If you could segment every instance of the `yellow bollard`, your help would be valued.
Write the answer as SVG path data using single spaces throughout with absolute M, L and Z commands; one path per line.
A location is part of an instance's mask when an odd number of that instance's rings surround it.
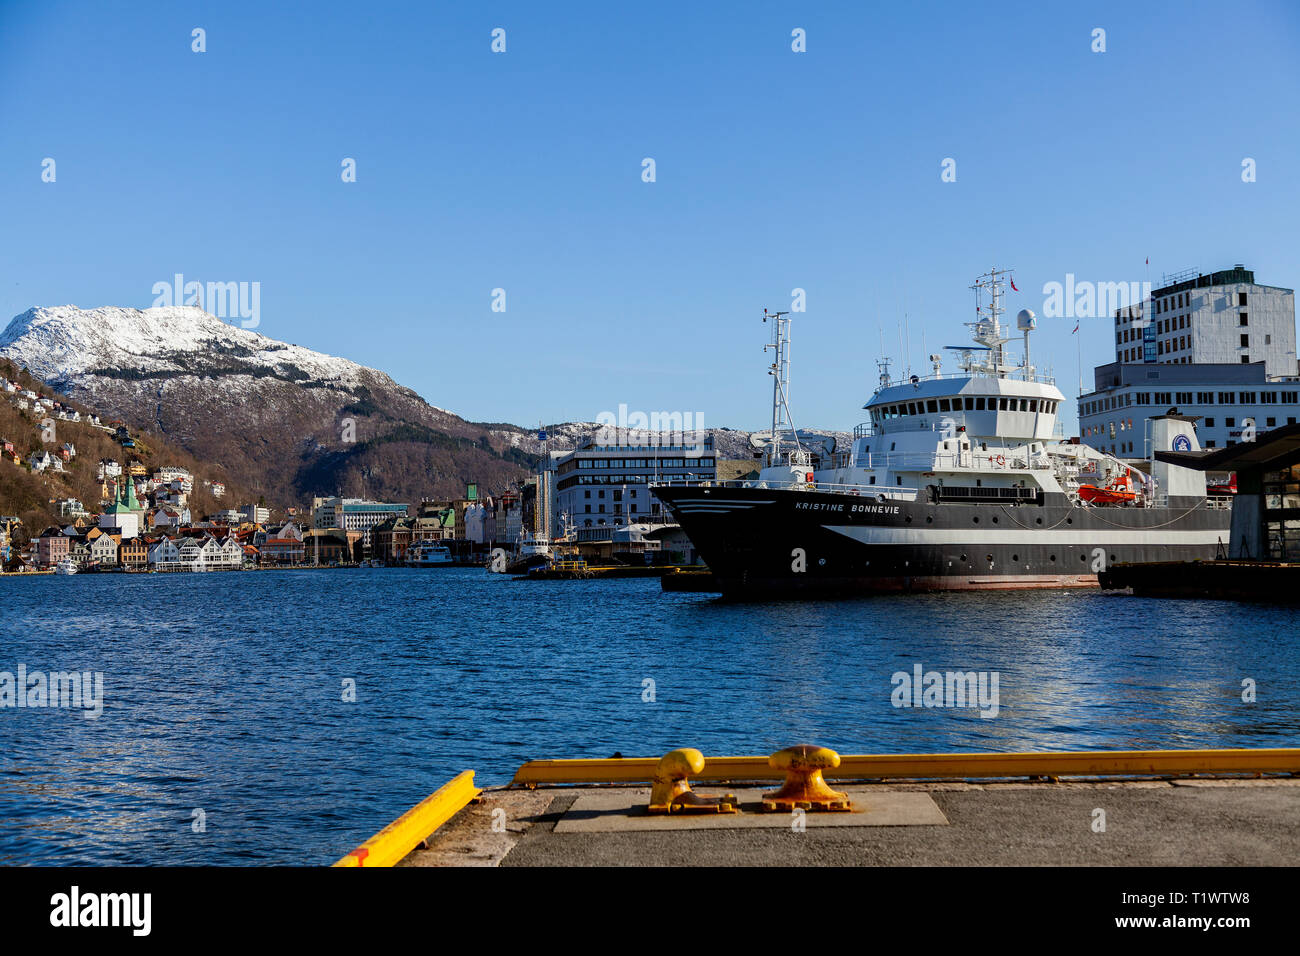
M 693 748 L 682 748 L 668 752 L 660 759 L 653 779 L 650 800 L 647 810 L 652 814 L 697 813 L 736 813 L 738 802 L 734 794 L 726 794 L 718 798 L 706 798 L 696 795 L 690 788 L 688 775 L 698 775 L 704 768 L 705 760 L 701 752 Z
M 838 768 L 841 759 L 836 752 L 827 748 L 804 745 L 779 750 L 769 758 L 769 767 L 786 773 L 785 783 L 779 791 L 763 794 L 762 809 L 767 812 L 791 811 L 797 808 L 809 811 L 852 811 L 852 805 L 847 794 L 831 789 L 824 780 L 823 771 Z

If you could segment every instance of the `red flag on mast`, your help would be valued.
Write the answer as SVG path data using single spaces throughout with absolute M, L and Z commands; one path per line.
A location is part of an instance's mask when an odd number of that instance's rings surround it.
M 1010 284 L 1012 289 L 1017 292 L 1020 290 L 1015 286 L 1014 279 L 1010 277 Z

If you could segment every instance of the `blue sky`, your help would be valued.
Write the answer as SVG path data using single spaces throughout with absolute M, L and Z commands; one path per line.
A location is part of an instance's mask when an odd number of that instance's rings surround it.
M 965 343 L 973 277 L 994 265 L 1017 269 L 1010 309 L 1042 309 L 1044 282 L 1138 281 L 1189 268 L 1208 271 L 1244 262 L 1262 282 L 1294 288 L 1300 280 L 1300 7 L 1293 3 L 885 4 L 492 4 L 30 3 L 0 2 L 0 319 L 43 304 L 150 306 L 154 283 L 172 278 L 261 283 L 261 333 L 379 367 L 437 404 L 479 421 L 589 420 L 624 403 L 632 409 L 699 412 L 710 426 L 763 427 L 769 414 L 762 309 L 789 309 L 792 289 L 805 289 L 807 310 L 794 316 L 792 405 L 797 425 L 848 429 L 873 389 L 881 346 L 904 367 L 898 327 L 908 313 L 913 368 L 938 345 Z M 1073 319 L 1042 320 L 1033 353 L 1072 399 L 1079 381 Z M 1114 355 L 1109 323 L 1082 322 L 1084 376 Z M 506 29 L 506 53 L 491 52 L 491 30 Z M 1257 182 L 1242 183 L 1242 158 L 1256 160 Z M 343 158 L 356 159 L 357 182 L 341 181 Z M 56 159 L 57 181 L 41 182 L 43 158 Z M 206 53 L 191 52 L 193 28 L 206 30 Z M 805 29 L 807 53 L 792 52 L 792 29 Z M 642 182 L 642 158 L 655 159 L 656 182 Z M 956 160 L 956 182 L 941 182 L 943 159 Z M 506 289 L 506 312 L 491 311 L 494 288 Z M 1093 53 L 1093 29 L 1105 29 L 1106 52 Z

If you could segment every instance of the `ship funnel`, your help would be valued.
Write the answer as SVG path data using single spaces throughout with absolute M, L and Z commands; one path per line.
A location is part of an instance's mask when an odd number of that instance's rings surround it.
M 1204 498 L 1206 493 L 1205 472 L 1155 460 L 1155 451 L 1193 452 L 1201 450 L 1194 426 L 1194 419 L 1185 416 L 1166 414 L 1149 419 L 1151 432 L 1149 453 L 1152 461 L 1151 472 L 1157 483 L 1157 493 L 1175 497 Z

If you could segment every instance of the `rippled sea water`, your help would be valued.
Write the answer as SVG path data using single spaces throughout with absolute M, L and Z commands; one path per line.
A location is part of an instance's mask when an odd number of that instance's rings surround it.
M 0 671 L 103 671 L 104 711 L 93 721 L 72 710 L 0 708 L 0 864 L 320 864 L 332 862 L 462 769 L 476 769 L 479 783 L 504 783 L 527 758 L 656 755 L 682 745 L 715 754 L 763 754 L 795 742 L 819 742 L 846 753 L 1300 745 L 1300 611 L 1221 602 L 1157 601 L 1073 591 L 897 596 L 818 603 L 726 604 L 708 595 L 660 593 L 658 581 L 518 582 L 477 569 L 459 568 L 0 578 Z M 925 670 L 997 671 L 1001 701 L 997 718 L 983 719 L 975 709 L 893 707 L 891 675 L 920 663 Z M 1257 682 L 1257 702 L 1240 699 L 1245 678 Z M 356 702 L 344 701 L 344 680 L 355 680 Z M 205 832 L 193 832 L 194 810 L 203 810 Z

